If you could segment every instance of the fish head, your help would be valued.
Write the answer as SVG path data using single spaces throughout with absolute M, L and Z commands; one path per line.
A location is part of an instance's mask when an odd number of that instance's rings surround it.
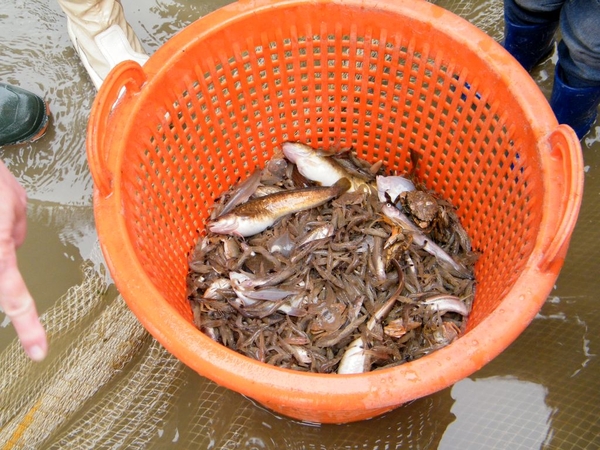
M 242 272 L 238 272 L 232 271 L 229 273 L 230 283 L 236 287 L 237 287 L 241 286 L 251 278 L 246 274 Z
M 398 209 L 392 204 L 388 202 L 388 203 L 383 204 L 381 207 L 383 214 L 391 218 L 395 217 L 397 214 Z
M 284 142 L 282 145 L 283 152 L 287 159 L 294 163 L 299 159 L 304 158 L 310 157 L 315 155 L 315 150 L 308 146 L 304 144 L 295 142 Z
M 210 222 L 208 226 L 209 231 L 214 233 L 221 234 L 239 235 L 238 229 L 239 225 L 238 217 L 233 214 L 226 214 Z

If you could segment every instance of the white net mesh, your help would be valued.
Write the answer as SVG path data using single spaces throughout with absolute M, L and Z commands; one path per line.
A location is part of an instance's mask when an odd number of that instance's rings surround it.
M 0 426 L 4 427 L 29 400 L 28 397 L 34 397 L 42 389 L 48 377 L 52 375 L 52 370 L 46 362 L 42 367 L 32 364 L 23 351 L 19 342 L 15 340 L 0 354 L 0 389 L 3 407 L 0 411 Z M 87 319 L 96 313 L 99 308 L 107 288 L 106 280 L 94 270 L 93 266 L 88 264 L 84 268 L 84 281 L 79 285 L 72 287 L 68 291 L 41 319 L 50 341 L 57 342 L 72 333 L 78 333 L 79 326 Z M 28 392 L 28 396 L 22 396 L 24 392 Z
M 61 350 L 53 352 L 54 357 L 40 365 L 35 365 L 26 360 L 16 341 L 6 349 L 1 358 L 2 402 L 0 441 L 12 448 L 34 448 L 40 445 L 76 413 L 95 393 L 118 374 L 139 351 L 143 343 L 150 338 L 119 296 L 110 301 L 106 302 L 107 281 L 89 262 L 84 268 L 84 279 L 81 284 L 70 289 L 42 318 L 52 345 Z
M 168 353 L 156 340 L 143 338 L 146 344 L 127 376 L 122 378 L 111 390 L 111 394 L 105 396 L 85 413 L 82 418 L 76 421 L 55 439 L 48 449 L 93 449 L 101 447 L 141 449 L 147 447 L 148 441 L 155 437 L 159 427 L 172 404 L 172 398 L 176 394 L 181 383 L 182 364 Z
M 465 19 L 485 32 L 494 39 L 499 42 L 504 39 L 503 0 L 491 0 L 483 2 L 479 0 L 439 0 L 431 2 L 451 11 Z

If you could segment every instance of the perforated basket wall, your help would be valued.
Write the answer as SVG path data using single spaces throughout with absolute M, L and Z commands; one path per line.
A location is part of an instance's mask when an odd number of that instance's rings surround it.
M 264 1 L 235 3 L 189 26 L 151 57 L 143 69 L 133 63 L 123 63 L 107 79 L 92 110 L 88 148 L 96 186 L 95 209 L 101 243 L 120 291 L 141 322 L 173 353 L 197 371 L 280 412 L 305 420 L 340 422 L 369 417 L 446 386 L 475 371 L 503 350 L 526 326 L 542 304 L 559 271 L 579 207 L 581 191 L 581 159 L 577 140 L 568 127 L 558 126 L 542 94 L 520 66 L 491 39 L 457 17 L 430 4 L 410 1 Z M 468 333 L 443 351 L 398 368 L 355 377 L 312 376 L 273 369 L 221 348 L 193 328 L 185 290 L 188 254 L 204 230 L 209 207 L 222 192 L 269 159 L 278 145 L 287 140 L 306 142 L 315 147 L 352 146 L 367 161 L 383 160 L 387 170 L 402 174 L 414 169 L 424 184 L 452 202 L 481 257 L 477 266 L 477 292 Z M 111 111 L 123 85 L 127 91 Z

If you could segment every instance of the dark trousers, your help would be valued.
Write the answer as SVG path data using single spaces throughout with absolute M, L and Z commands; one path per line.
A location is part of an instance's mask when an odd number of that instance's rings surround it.
M 563 76 L 568 85 L 575 87 L 593 87 L 600 86 L 600 0 L 505 0 L 504 4 L 506 19 L 516 25 L 530 25 L 555 23 L 559 26 L 562 38 L 558 45 L 559 62 L 563 72 Z

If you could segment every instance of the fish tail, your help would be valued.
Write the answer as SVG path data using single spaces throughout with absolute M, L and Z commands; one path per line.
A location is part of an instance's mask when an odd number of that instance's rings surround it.
M 333 186 L 338 195 L 340 195 L 344 193 L 349 190 L 352 186 L 351 182 L 348 178 L 344 177 L 338 180 Z

